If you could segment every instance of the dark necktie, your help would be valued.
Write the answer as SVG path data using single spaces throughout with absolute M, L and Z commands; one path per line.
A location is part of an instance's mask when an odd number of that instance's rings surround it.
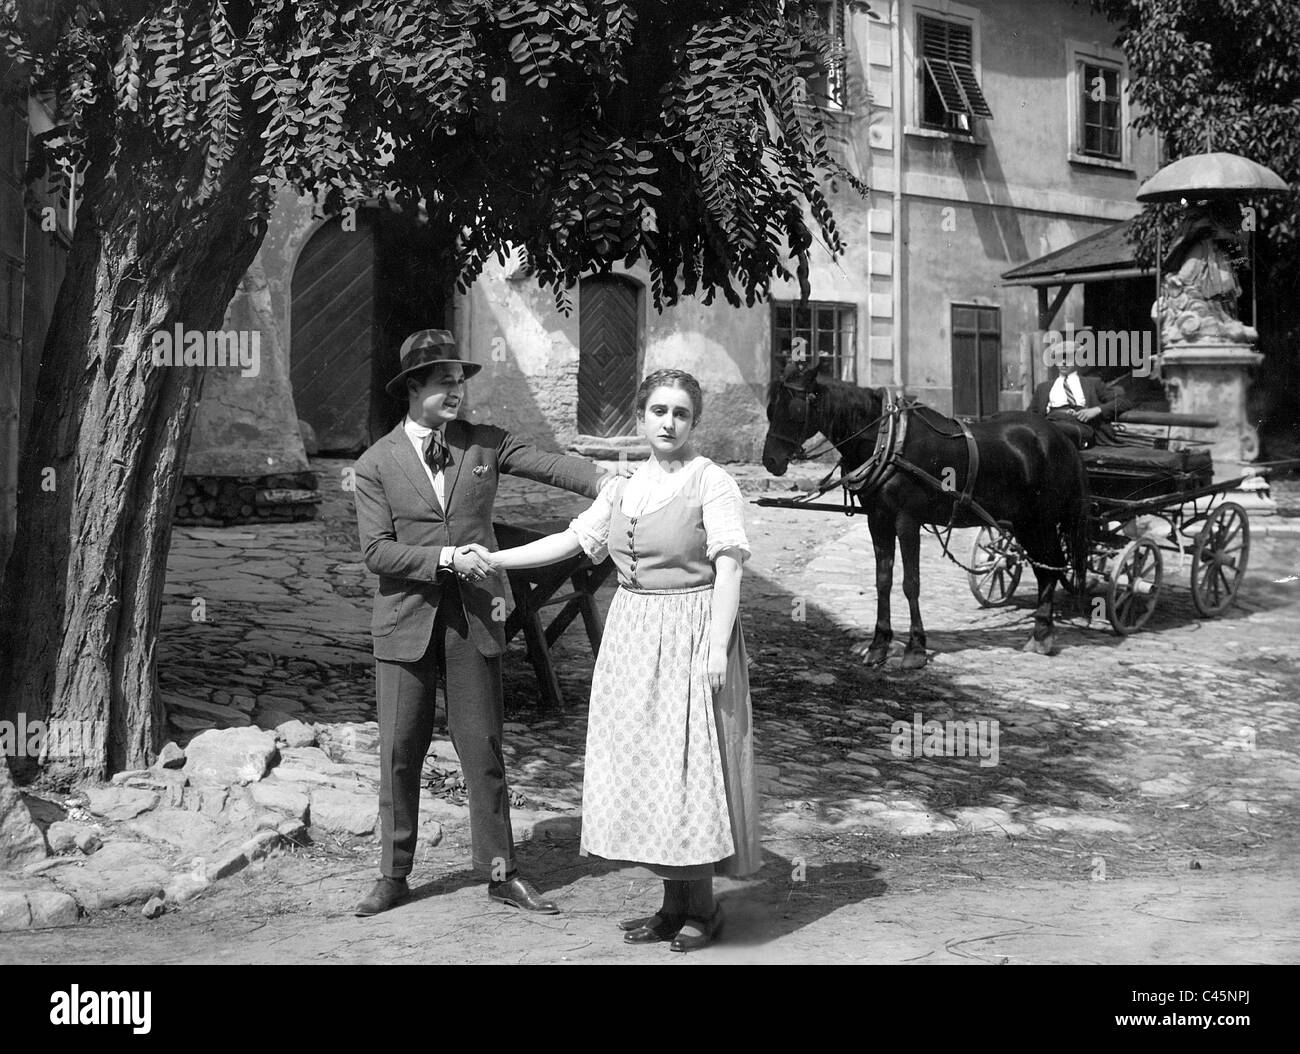
M 444 470 L 451 462 L 450 452 L 445 443 L 441 430 L 436 430 L 431 433 L 425 452 L 426 461 L 435 475 Z

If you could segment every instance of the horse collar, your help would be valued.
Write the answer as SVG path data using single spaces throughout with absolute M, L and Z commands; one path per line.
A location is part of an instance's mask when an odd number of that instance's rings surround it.
M 846 490 L 860 493 L 864 500 L 871 498 L 897 472 L 897 465 L 906 437 L 908 413 L 916 404 L 902 399 L 896 399 L 886 387 L 882 395 L 881 427 L 877 429 L 876 439 L 872 455 L 865 463 L 843 477 L 842 482 Z

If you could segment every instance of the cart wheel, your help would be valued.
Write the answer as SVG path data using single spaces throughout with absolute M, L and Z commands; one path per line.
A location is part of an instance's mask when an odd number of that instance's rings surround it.
M 1116 634 L 1127 635 L 1137 631 L 1145 624 L 1155 609 L 1162 581 L 1162 560 L 1159 547 L 1149 538 L 1140 538 L 1126 546 L 1111 569 L 1107 583 L 1107 614 Z
M 987 526 L 982 526 L 975 539 L 969 557 L 968 583 L 972 593 L 982 607 L 992 607 L 1004 605 L 1010 601 L 1018 585 L 1022 571 L 1021 553 L 1018 544 L 1010 537 Z
M 1190 578 L 1193 605 L 1200 616 L 1209 617 L 1222 613 L 1234 600 L 1246 570 L 1250 545 L 1249 521 L 1245 510 L 1236 502 L 1224 502 L 1210 513 L 1195 540 L 1192 551 Z

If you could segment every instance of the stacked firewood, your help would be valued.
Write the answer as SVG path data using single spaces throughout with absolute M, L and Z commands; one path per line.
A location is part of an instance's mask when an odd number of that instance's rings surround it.
M 248 477 L 185 476 L 178 490 L 174 508 L 174 523 L 188 525 L 221 526 L 262 522 L 288 522 L 312 519 L 321 500 L 315 473 L 306 471 L 298 473 Z

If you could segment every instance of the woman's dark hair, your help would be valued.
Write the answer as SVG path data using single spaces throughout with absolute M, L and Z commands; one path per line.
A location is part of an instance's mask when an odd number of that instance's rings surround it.
M 686 391 L 691 400 L 693 412 L 693 423 L 698 423 L 702 413 L 702 392 L 698 381 L 690 374 L 681 370 L 668 368 L 655 371 L 645 377 L 637 389 L 635 406 L 638 416 L 644 416 L 649 396 L 658 387 L 676 387 Z

